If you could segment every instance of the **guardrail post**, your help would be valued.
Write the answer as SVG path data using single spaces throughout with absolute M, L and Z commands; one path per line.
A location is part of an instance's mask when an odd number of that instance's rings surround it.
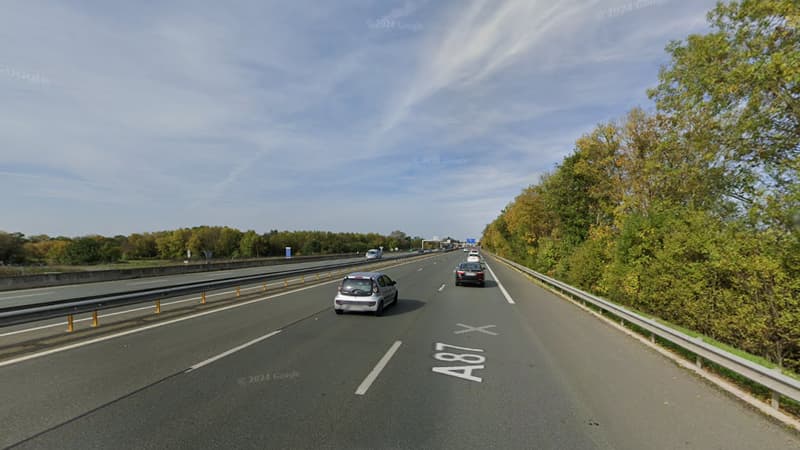
M 702 358 L 698 355 L 696 355 L 696 365 L 698 369 L 702 369 L 703 367 Z
M 775 391 L 770 391 L 771 395 L 770 403 L 772 408 L 776 410 L 780 410 L 780 400 L 781 394 Z M 771 369 L 775 372 L 782 375 L 782 369 L 778 366 Z
M 67 332 L 73 332 L 74 330 L 74 326 L 73 315 L 71 314 L 70 313 L 67 317 Z
M 320 280 L 320 276 L 318 272 L 316 275 L 316 280 L 318 281 Z
M 263 292 L 266 292 L 267 290 L 267 284 L 265 281 L 262 286 L 263 290 Z
M 202 292 L 201 297 L 201 304 L 206 304 L 206 292 Z
M 156 300 L 155 303 L 155 314 L 160 314 L 161 312 L 161 304 L 160 300 Z
M 240 286 L 237 286 L 236 289 L 236 297 L 240 297 L 241 293 L 240 295 Z
M 95 309 L 92 314 L 92 322 L 91 326 L 93 327 L 97 327 L 99 326 L 98 313 Z
M 655 334 L 653 333 L 650 334 L 650 339 L 651 343 L 655 343 Z
M 301 275 L 301 284 L 305 284 L 305 275 Z
M 287 288 L 288 288 L 288 279 L 285 279 L 284 282 L 284 287 Z
M 774 391 L 771 391 L 771 407 L 777 410 L 780 409 L 780 394 Z

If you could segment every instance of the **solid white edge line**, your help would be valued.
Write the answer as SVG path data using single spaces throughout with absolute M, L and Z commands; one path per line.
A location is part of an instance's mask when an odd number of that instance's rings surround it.
M 279 334 L 282 330 L 277 330 L 268 334 L 255 339 L 226 351 L 215 356 L 205 360 L 192 366 L 183 373 L 188 373 L 198 369 L 241 350 L 264 340 L 275 335 Z
M 37 296 L 46 295 L 52 293 L 52 291 L 48 291 L 46 292 L 31 294 L 19 295 L 9 296 L 5 296 L 5 297 L 0 295 L 0 301 L 21 298 L 25 298 Z
M 140 328 L 134 329 L 81 342 L 19 357 L 4 361 L 0 361 L 0 367 L 11 365 L 28 360 L 73 349 L 116 338 L 141 332 L 146 330 L 168 325 L 203 316 L 236 308 L 282 296 L 323 286 L 328 284 L 339 283 L 338 279 L 328 281 L 314 284 L 300 288 L 271 295 L 202 312 L 178 318 L 164 322 L 160 322 Z M 412 261 L 408 261 L 384 267 L 384 269 L 399 267 L 403 265 L 412 263 Z M 47 325 L 47 327 L 63 325 L 67 322 L 61 324 Z M 210 294 L 207 296 L 222 295 L 223 293 L 217 294 Z
M 358 395 L 364 395 L 395 353 L 401 345 L 402 341 L 395 341 L 383 357 L 378 362 L 376 365 L 358 387 L 354 394 Z
M 57 323 L 39 326 L 31 328 L 28 328 L 0 334 L 0 337 L 4 337 L 13 335 L 45 329 L 54 327 L 59 326 L 63 326 L 67 325 L 67 322 L 61 322 Z M 77 319 L 80 320 L 85 320 L 83 319 Z
M 134 282 L 126 283 L 126 285 L 133 286 L 133 285 L 137 285 L 152 284 L 167 281 L 171 281 L 169 280 L 171 279 L 167 278 L 165 279 L 161 279 L 149 280 Z
M 485 263 L 486 266 L 501 291 L 501 292 L 509 304 L 515 304 L 515 302 L 506 290 L 500 281 L 491 268 L 488 264 L 489 263 Z

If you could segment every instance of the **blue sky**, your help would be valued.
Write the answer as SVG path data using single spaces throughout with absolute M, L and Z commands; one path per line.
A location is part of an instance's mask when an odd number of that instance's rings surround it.
M 262 232 L 270 229 L 390 232 L 399 229 L 411 235 L 474 237 L 526 186 L 554 167 L 595 124 L 622 117 L 632 106 L 651 107 L 644 90 L 657 82 L 658 67 L 668 61 L 663 47 L 671 40 L 707 30 L 705 16 L 714 0 L 533 0 L 153 1 L 4 1 L 0 16 L 0 189 L 3 199 L 0 230 L 49 235 L 124 234 L 199 225 L 225 225 Z

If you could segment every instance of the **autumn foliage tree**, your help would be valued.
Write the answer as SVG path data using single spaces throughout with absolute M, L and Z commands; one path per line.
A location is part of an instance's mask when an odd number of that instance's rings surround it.
M 602 124 L 576 141 L 574 151 L 535 185 L 527 187 L 485 228 L 482 241 L 487 248 L 578 286 L 800 371 L 800 104 L 800 3 L 788 0 L 749 0 L 719 4 L 708 16 L 712 31 L 667 45 L 671 62 L 660 71 L 658 86 L 648 93 L 657 106 L 652 114 L 636 108 L 618 122 Z

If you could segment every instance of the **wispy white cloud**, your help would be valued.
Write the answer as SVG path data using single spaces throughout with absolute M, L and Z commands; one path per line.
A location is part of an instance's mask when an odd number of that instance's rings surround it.
M 502 1 L 479 0 L 469 3 L 446 27 L 447 31 L 443 38 L 434 40 L 422 52 L 418 69 L 410 84 L 399 96 L 395 104 L 387 112 L 379 129 L 380 134 L 390 131 L 407 117 L 411 109 L 444 89 L 456 90 L 469 88 L 491 76 L 503 68 L 512 65 L 517 59 L 524 58 L 529 50 L 538 45 L 544 45 L 555 30 L 562 33 L 570 31 L 569 23 L 575 24 L 578 15 L 587 2 L 566 1 L 555 4 L 547 1 L 512 0 Z

